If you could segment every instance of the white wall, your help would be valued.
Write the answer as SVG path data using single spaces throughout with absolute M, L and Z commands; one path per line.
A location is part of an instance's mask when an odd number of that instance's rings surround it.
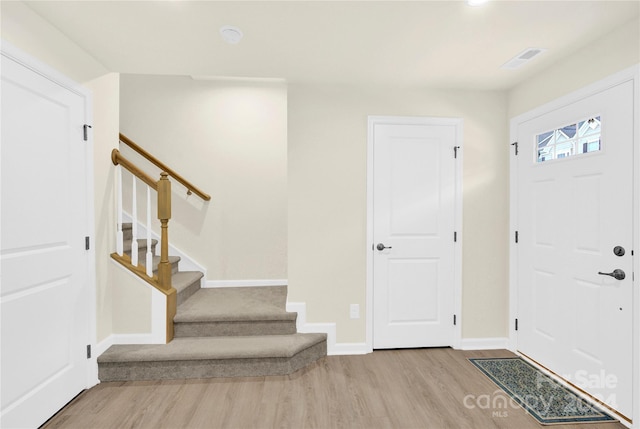
M 286 199 L 287 131 L 286 127 L 287 97 L 286 85 L 279 83 L 264 83 L 193 80 L 189 77 L 136 75 L 122 75 L 120 120 L 122 132 L 213 198 L 207 204 L 194 194 L 186 198 L 186 189 L 176 182 L 172 183 L 173 212 L 169 227 L 170 242 L 207 269 L 207 280 L 274 280 L 287 278 L 287 208 Z M 122 152 L 133 156 L 122 144 Z
M 508 152 L 506 98 L 502 92 L 412 90 L 391 88 L 291 84 L 289 88 L 289 160 L 288 167 L 289 203 L 289 301 L 307 303 L 307 322 L 335 322 L 337 326 L 337 342 L 342 343 L 365 343 L 366 207 L 366 169 L 367 115 L 379 115 L 460 117 L 464 119 L 463 310 L 461 317 L 463 337 L 504 337 L 507 333 L 508 223 Z M 349 304 L 358 304 L 363 309 L 360 320 L 349 319 Z
M 93 122 L 91 131 L 94 139 L 94 190 L 95 232 L 94 241 L 96 260 L 96 338 L 99 342 L 115 333 L 150 333 L 151 316 L 150 309 L 151 298 L 146 287 L 132 276 L 123 276 L 110 261 L 109 254 L 115 250 L 114 196 L 113 192 L 114 168 L 110 160 L 111 149 L 118 146 L 119 114 L 119 74 L 108 73 L 107 69 L 57 29 L 41 18 L 22 2 L 0 2 L 1 12 L 1 34 L 3 39 L 91 90 L 93 98 Z
M 214 197 L 207 207 L 195 199 L 175 196 L 171 235 L 184 250 L 196 249 L 198 262 L 206 262 L 211 279 L 255 279 L 286 278 L 288 270 L 290 301 L 307 302 L 308 322 L 336 322 L 338 342 L 365 342 L 366 115 L 412 115 L 462 117 L 465 122 L 463 265 L 463 338 L 502 337 L 507 333 L 508 153 L 507 120 L 517 115 L 634 64 L 640 63 L 640 22 L 636 19 L 505 94 L 497 92 L 407 90 L 295 84 L 286 89 L 282 86 L 257 85 L 253 87 L 167 78 L 172 82 L 164 89 L 162 81 L 125 75 L 120 83 L 127 88 L 123 117 L 155 126 L 167 124 L 160 112 L 177 113 L 187 130 L 170 127 L 147 127 L 137 136 L 138 125 L 123 124 L 121 129 L 180 171 Z M 139 333 L 149 329 L 149 314 L 132 311 L 135 301 L 144 306 L 150 298 L 138 289 L 129 289 L 128 279 L 112 273 L 101 252 L 113 250 L 113 223 L 111 211 L 113 170 L 106 154 L 114 147 L 113 134 L 117 132 L 117 75 L 109 75 L 101 64 L 20 2 L 1 2 L 1 37 L 79 82 L 85 82 L 94 92 L 96 247 L 98 286 L 98 342 L 112 333 Z M 361 304 L 362 319 L 350 320 L 347 313 L 351 303 Z M 188 88 L 189 97 L 178 104 L 176 90 Z M 206 89 L 197 96 L 192 90 L 200 85 Z M 192 148 L 200 154 L 193 164 Z M 165 92 L 155 100 L 152 91 Z M 152 100 L 143 106 L 134 101 Z M 288 167 L 287 162 L 287 119 L 288 123 Z M 107 288 L 113 279 L 117 287 Z
M 135 277 L 116 266 L 109 256 L 115 249 L 116 214 L 114 205 L 115 199 L 115 168 L 111 161 L 111 151 L 119 146 L 119 98 L 120 74 L 110 73 L 84 84 L 93 92 L 93 118 L 92 129 L 94 145 L 94 187 L 96 267 L 97 342 L 103 341 L 113 334 L 143 334 L 151 332 L 151 293 L 147 285 Z
M 109 72 L 104 66 L 65 35 L 35 13 L 22 2 L 12 1 L 0 1 L 0 26 L 2 38 L 77 82 L 85 82 L 96 78 Z
M 111 279 L 108 255 L 115 250 L 115 213 L 113 208 L 114 196 L 114 171 L 113 166 L 109 160 L 111 149 L 117 146 L 119 96 L 119 74 L 111 73 L 84 84 L 93 92 L 93 122 L 91 131 L 93 135 L 94 147 L 94 183 L 95 233 L 94 241 L 96 258 L 97 335 L 98 342 L 102 340 L 112 333 L 112 321 L 113 291 L 110 285 Z
M 636 18 L 600 39 L 577 51 L 560 62 L 510 90 L 508 96 L 508 117 L 512 118 L 541 105 L 586 86 L 624 69 L 640 63 L 640 18 Z

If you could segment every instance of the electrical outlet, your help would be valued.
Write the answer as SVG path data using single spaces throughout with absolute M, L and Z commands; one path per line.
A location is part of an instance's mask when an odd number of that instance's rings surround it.
M 351 304 L 350 307 L 350 318 L 353 319 L 359 319 L 360 317 L 360 311 L 359 304 Z

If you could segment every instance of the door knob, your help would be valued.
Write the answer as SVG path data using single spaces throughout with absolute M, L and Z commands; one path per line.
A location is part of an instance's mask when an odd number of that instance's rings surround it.
M 625 252 L 625 249 L 621 246 L 615 246 L 613 250 L 613 253 L 617 256 L 621 257 L 624 256 Z
M 618 280 L 622 280 L 625 279 L 626 275 L 624 271 L 621 269 L 615 269 L 612 273 L 608 273 L 598 272 L 599 275 L 605 275 L 613 277 Z
M 376 247 L 377 249 L 377 250 L 381 251 L 385 249 L 386 248 L 390 249 L 393 247 L 391 246 L 386 246 L 382 243 L 378 243 Z

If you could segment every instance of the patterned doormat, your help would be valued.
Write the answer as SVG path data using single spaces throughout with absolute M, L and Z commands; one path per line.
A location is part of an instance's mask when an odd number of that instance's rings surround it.
M 469 360 L 512 398 L 512 402 L 516 403 L 522 407 L 540 423 L 544 425 L 575 423 L 602 422 L 616 422 L 617 420 L 594 405 L 587 402 L 521 358 L 478 358 Z

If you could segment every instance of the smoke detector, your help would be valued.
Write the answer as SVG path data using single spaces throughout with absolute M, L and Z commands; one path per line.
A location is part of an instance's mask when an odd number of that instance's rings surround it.
M 238 44 L 243 37 L 243 33 L 239 28 L 232 26 L 222 26 L 219 31 L 222 37 L 225 42 L 231 44 Z
M 521 67 L 529 61 L 546 51 L 546 49 L 538 48 L 528 48 L 517 55 L 506 63 L 501 66 L 502 69 L 506 69 L 511 70 L 517 69 Z

